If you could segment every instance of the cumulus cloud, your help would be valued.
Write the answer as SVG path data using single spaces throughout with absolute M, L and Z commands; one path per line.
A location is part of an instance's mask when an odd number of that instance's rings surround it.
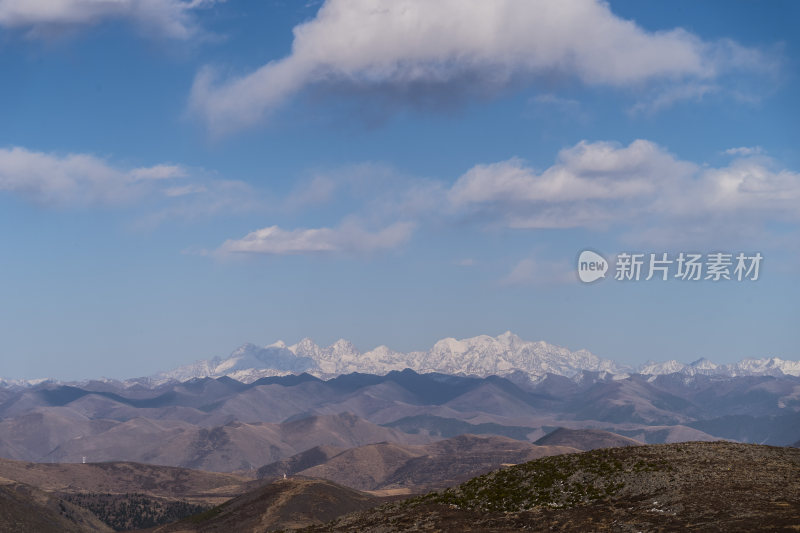
M 156 180 L 168 180 L 185 176 L 185 169 L 175 165 L 160 165 L 125 170 L 114 166 L 91 154 L 69 154 L 63 155 L 34 151 L 20 147 L 0 148 L 0 191 L 15 193 L 41 204 L 66 205 L 82 205 L 124 203 L 142 196 L 150 190 L 147 183 Z
M 356 222 L 348 222 L 336 228 L 320 228 L 287 230 L 276 226 L 272 226 L 254 231 L 237 240 L 227 240 L 216 252 L 221 255 L 236 254 L 257 254 L 290 255 L 316 253 L 357 253 L 370 252 L 394 248 L 403 244 L 410 239 L 413 228 L 413 223 L 399 222 L 374 232 L 367 231 Z
M 0 27 L 10 29 L 19 29 L 25 31 L 32 37 L 42 37 L 64 28 L 92 25 L 109 20 L 120 19 L 130 20 L 148 30 L 169 38 L 180 39 L 187 39 L 196 33 L 197 29 L 192 19 L 191 13 L 198 8 L 213 4 L 219 0 L 29 0 L 0 0 Z
M 613 14 L 607 3 L 600 0 L 537 1 L 533 0 L 395 0 L 386 3 L 375 0 L 326 0 L 314 19 L 295 27 L 291 54 L 238 78 L 220 80 L 211 69 L 203 69 L 195 79 L 189 106 L 203 117 L 212 130 L 220 133 L 252 124 L 304 88 L 318 84 L 394 95 L 410 101 L 426 101 L 421 92 L 439 90 L 443 101 L 455 100 L 466 91 L 490 93 L 515 81 L 557 77 L 574 78 L 586 84 L 619 87 L 640 86 L 656 80 L 669 83 L 709 81 L 735 69 L 763 69 L 768 62 L 758 52 L 729 41 L 707 42 L 682 29 L 650 32 Z M 680 97 L 674 93 L 666 98 Z
M 519 159 L 475 166 L 459 178 L 448 191 L 449 208 L 456 214 L 480 215 L 515 228 L 561 228 L 578 227 L 595 228 L 623 222 L 684 220 L 693 222 L 722 218 L 743 224 L 766 220 L 797 220 L 800 216 L 800 173 L 780 168 L 772 159 L 761 156 L 735 158 L 728 166 L 716 168 L 681 160 L 657 144 L 644 140 L 636 140 L 627 146 L 606 142 L 580 142 L 575 146 L 561 151 L 555 164 L 539 173 Z
M 475 166 L 458 179 L 448 193 L 450 204 L 456 210 L 503 217 L 509 226 L 526 228 L 573 227 L 607 222 L 622 214 L 613 212 L 621 201 L 641 205 L 656 194 L 666 183 L 681 179 L 694 171 L 696 166 L 690 163 L 679 161 L 656 145 L 648 141 L 638 140 L 625 147 L 607 142 L 590 143 L 583 141 L 573 147 L 561 151 L 556 164 L 539 173 L 517 158 L 491 164 Z
M 190 219 L 226 212 L 238 212 L 255 209 L 261 199 L 245 182 L 225 180 L 196 169 L 191 172 L 182 165 L 162 164 L 145 167 L 125 168 L 91 154 L 80 153 L 60 154 L 35 151 L 20 147 L 0 148 L 0 194 L 11 194 L 46 207 L 71 208 L 143 206 L 145 213 L 140 215 L 134 226 L 151 229 L 168 218 Z

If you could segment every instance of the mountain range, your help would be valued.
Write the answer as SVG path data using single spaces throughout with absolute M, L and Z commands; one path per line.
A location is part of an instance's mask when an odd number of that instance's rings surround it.
M 599 357 L 586 350 L 573 351 L 541 341 L 536 342 L 526 341 L 509 331 L 495 337 L 485 335 L 459 340 L 450 337 L 438 341 L 430 350 L 401 353 L 382 345 L 362 354 L 351 342 L 341 339 L 326 347 L 321 347 L 307 338 L 291 346 L 281 341 L 262 347 L 251 344 L 242 345 L 228 356 L 205 360 L 151 376 L 146 382 L 158 384 L 171 380 L 184 381 L 191 378 L 228 376 L 246 383 L 265 377 L 290 374 L 306 373 L 323 378 L 352 373 L 385 374 L 393 370 L 411 369 L 420 373 L 436 372 L 454 375 L 488 376 L 521 373 L 532 379 L 542 378 L 550 374 L 576 379 L 583 371 L 606 373 L 622 377 L 634 374 L 653 376 L 675 373 L 729 377 L 765 375 L 785 375 L 800 376 L 800 361 L 789 361 L 775 357 L 760 359 L 745 359 L 736 363 L 719 365 L 703 358 L 688 364 L 672 360 L 660 363 L 648 362 L 635 368 Z
M 727 439 L 744 442 L 789 445 L 800 440 L 800 378 L 791 375 L 726 377 L 678 373 L 651 376 L 632 374 L 626 377 L 586 370 L 571 378 L 553 374 L 534 380 L 521 373 L 486 377 L 422 374 L 407 369 L 383 375 L 352 373 L 324 380 L 308 374 L 267 377 L 246 384 L 228 377 L 202 378 L 151 385 L 101 381 L 72 385 L 47 382 L 20 388 L 0 388 L 0 458 L 44 462 L 128 461 L 229 472 L 251 473 L 262 466 L 319 446 L 349 448 L 386 442 L 403 445 L 421 445 L 465 434 L 502 436 L 532 443 L 558 428 L 604 430 L 647 443 Z
M 452 338 L 441 339 L 428 351 L 398 352 L 383 345 L 362 353 L 349 341 L 341 339 L 326 347 L 318 346 L 308 337 L 291 346 L 281 341 L 263 347 L 248 343 L 241 346 L 225 357 L 219 356 L 144 377 L 122 380 L 123 385 L 157 386 L 172 381 L 181 382 L 196 378 L 216 378 L 225 376 L 244 383 L 251 383 L 261 378 L 305 373 L 324 379 L 352 373 L 384 375 L 389 372 L 410 369 L 420 373 L 434 372 L 462 376 L 506 376 L 521 374 L 531 380 L 540 380 L 551 374 L 579 380 L 583 372 L 595 372 L 623 379 L 633 374 L 654 376 L 678 373 L 688 376 L 701 375 L 723 377 L 762 376 L 800 376 L 800 362 L 773 357 L 757 359 L 751 358 L 728 364 L 717 364 L 704 358 L 688 363 L 671 360 L 663 362 L 650 361 L 635 367 L 599 357 L 586 350 L 574 351 L 541 341 L 526 341 L 509 331 L 495 337 L 485 335 L 459 340 Z M 20 380 L 0 377 L 0 388 L 14 388 L 38 385 L 53 379 Z
M 0 385 L 0 457 L 41 463 L 130 462 L 231 473 L 252 478 L 267 471 L 324 477 L 353 489 L 390 491 L 440 487 L 492 468 L 541 456 L 544 448 L 568 450 L 624 445 L 721 440 L 787 446 L 800 442 L 800 378 L 796 363 L 777 359 L 747 360 L 727 366 L 709 362 L 649 364 L 634 370 L 584 351 L 573 352 L 541 342 L 526 342 L 508 332 L 495 338 L 484 336 L 463 340 L 445 339 L 426 352 L 403 354 L 382 347 L 362 355 L 344 340 L 324 349 L 307 340 L 290 347 L 280 343 L 261 348 L 246 344 L 231 355 L 147 378 L 63 383 L 50 380 Z M 154 494 L 139 503 L 161 516 L 174 516 L 179 508 Z M 99 507 L 123 506 L 115 497 L 99 494 L 91 504 Z M 458 463 L 453 457 L 472 458 Z

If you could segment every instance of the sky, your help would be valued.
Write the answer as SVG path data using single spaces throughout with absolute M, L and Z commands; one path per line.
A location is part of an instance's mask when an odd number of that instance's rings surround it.
M 734 362 L 746 357 L 800 359 L 800 104 L 798 2 L 713 1 L 355 0 L 296 1 L 256 0 L 0 0 L 0 378 L 130 378 L 229 353 L 242 343 L 296 342 L 307 336 L 324 346 L 344 337 L 364 351 L 383 344 L 400 351 L 427 349 L 440 338 L 513 333 L 636 365 L 651 360 Z M 614 279 L 623 254 L 668 254 L 668 279 L 631 279 Z M 681 252 L 699 254 L 706 269 L 714 253 L 730 254 L 729 279 L 676 279 Z M 590 284 L 579 281 L 577 257 L 590 249 L 608 261 L 606 276 Z M 738 281 L 734 269 L 740 252 L 746 260 L 761 254 L 760 270 Z

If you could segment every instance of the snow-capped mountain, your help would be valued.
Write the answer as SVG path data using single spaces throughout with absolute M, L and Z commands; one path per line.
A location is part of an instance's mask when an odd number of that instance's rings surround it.
M 199 378 L 227 376 L 242 382 L 251 383 L 261 378 L 306 372 L 324 379 L 353 372 L 380 375 L 409 368 L 419 373 L 437 372 L 454 375 L 487 376 L 522 376 L 537 382 L 548 374 L 564 376 L 577 381 L 582 380 L 585 372 L 594 372 L 601 378 L 624 379 L 633 374 L 642 374 L 654 379 L 660 375 L 679 373 L 688 377 L 700 375 L 728 378 L 743 376 L 800 376 L 800 362 L 777 358 L 747 359 L 734 363 L 719 365 L 703 358 L 688 364 L 673 360 L 662 362 L 649 361 L 634 369 L 597 356 L 586 350 L 573 351 L 541 341 L 526 341 L 508 331 L 496 337 L 485 335 L 464 339 L 444 338 L 427 351 L 399 352 L 382 345 L 362 354 L 351 342 L 341 339 L 325 348 L 306 338 L 291 346 L 281 341 L 262 347 L 246 343 L 228 355 L 200 361 L 147 377 L 125 380 L 122 384 L 147 386 Z M 0 378 L 0 388 L 22 388 L 53 380 L 5 380 Z
M 188 379 L 203 377 L 216 377 L 227 376 L 240 381 L 251 382 L 264 377 L 299 373 L 313 369 L 318 366 L 314 359 L 300 355 L 288 348 L 280 341 L 265 347 L 261 347 L 248 343 L 243 345 L 234 351 L 227 358 L 217 357 L 210 360 L 203 360 L 152 376 L 151 379 L 157 383 L 170 380 L 184 381 Z
M 758 359 L 749 358 L 738 362 L 724 365 L 718 365 L 704 358 L 700 359 L 689 364 L 685 364 L 672 360 L 660 363 L 648 362 L 638 368 L 637 373 L 654 376 L 663 374 L 682 373 L 690 376 L 701 375 L 724 377 L 732 377 L 762 375 L 780 376 L 785 375 L 800 376 L 800 361 L 790 361 L 775 357 L 770 358 Z
M 240 381 L 251 382 L 263 377 L 305 372 L 324 378 L 355 372 L 383 375 L 391 371 L 409 368 L 420 373 L 435 372 L 457 375 L 471 375 L 483 377 L 493 375 L 504 376 L 521 372 L 536 380 L 550 373 L 576 379 L 585 371 L 626 377 L 633 372 L 653 376 L 678 372 L 689 375 L 709 375 L 727 377 L 746 375 L 787 375 L 800 376 L 800 362 L 786 361 L 778 358 L 764 359 L 748 359 L 729 365 L 718 365 L 704 358 L 686 365 L 675 360 L 660 363 L 650 362 L 633 369 L 599 357 L 586 350 L 573 351 L 541 341 L 525 341 L 509 331 L 496 337 L 485 335 L 459 340 L 450 337 L 438 341 L 430 350 L 401 353 L 384 346 L 362 353 L 351 342 L 341 339 L 326 347 L 319 346 L 308 338 L 288 347 L 282 340 L 263 348 L 248 343 L 236 350 L 228 357 L 202 361 L 153 376 L 151 380 L 157 383 L 172 379 L 181 381 L 193 378 L 229 376 Z
M 525 341 L 510 332 L 495 337 L 484 335 L 462 340 L 448 338 L 438 341 L 430 350 L 405 353 L 394 351 L 383 345 L 362 354 L 350 341 L 341 339 L 327 347 L 320 347 L 307 337 L 291 347 L 280 341 L 265 347 L 246 344 L 236 350 L 227 358 L 217 358 L 201 361 L 150 377 L 153 381 L 182 380 L 200 377 L 217 377 L 225 375 L 241 381 L 251 382 L 262 377 L 304 372 L 321 377 L 327 377 L 355 372 L 383 375 L 393 370 L 413 369 L 418 372 L 438 372 L 456 375 L 473 375 L 477 376 L 506 375 L 519 370 L 533 377 L 542 377 L 549 373 L 572 377 L 585 370 L 618 374 L 627 370 L 612 361 L 600 358 L 585 350 L 574 351 L 543 342 Z

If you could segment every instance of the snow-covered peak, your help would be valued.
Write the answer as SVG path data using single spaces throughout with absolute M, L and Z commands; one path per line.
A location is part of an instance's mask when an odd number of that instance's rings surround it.
M 245 343 L 239 347 L 231 353 L 231 357 L 241 357 L 255 350 L 257 350 L 260 348 L 256 345 L 251 343 Z
M 775 357 L 759 359 L 750 358 L 734 363 L 721 365 L 704 358 L 699 359 L 689 364 L 684 364 L 674 360 L 661 363 L 649 362 L 639 367 L 638 371 L 640 374 L 654 376 L 679 372 L 690 376 L 701 375 L 724 377 L 753 376 L 775 376 L 788 375 L 800 377 L 800 361 L 790 361 Z
M 507 331 L 496 338 L 496 340 L 506 345 L 511 346 L 524 342 L 521 338 L 510 331 Z
M 319 347 L 314 343 L 312 339 L 308 338 L 304 338 L 296 344 L 288 347 L 288 350 L 295 354 L 304 356 L 306 355 L 310 356 L 319 352 Z
M 699 370 L 713 370 L 717 369 L 719 365 L 705 358 L 701 358 L 689 364 L 693 368 Z
M 626 370 L 612 361 L 602 359 L 585 350 L 573 351 L 540 341 L 536 342 L 526 341 L 509 331 L 495 337 L 484 335 L 464 339 L 446 338 L 436 342 L 430 350 L 405 353 L 395 351 L 386 346 L 379 346 L 362 354 L 349 340 L 341 339 L 326 347 L 319 346 L 311 338 L 305 338 L 290 347 L 281 341 L 262 347 L 251 344 L 243 344 L 227 357 L 202 361 L 151 377 L 154 383 L 172 379 L 184 380 L 196 377 L 217 377 L 225 375 L 247 382 L 269 375 L 306 372 L 322 377 L 327 377 L 354 372 L 385 374 L 391 371 L 409 368 L 419 372 L 438 372 L 450 374 L 486 376 L 491 375 L 506 375 L 516 372 L 527 374 L 531 379 L 538 379 L 550 373 L 573 377 L 584 371 L 620 373 Z
M 344 339 L 340 339 L 333 343 L 330 348 L 333 353 L 340 354 L 346 354 L 350 355 L 355 354 L 359 354 L 357 349 L 351 342 Z
M 729 366 L 730 375 L 751 375 L 755 374 L 762 375 L 778 375 L 782 374 L 796 376 L 800 376 L 800 361 L 789 361 L 775 357 L 762 359 L 745 359 Z
M 686 368 L 686 365 L 673 359 L 668 361 L 662 362 L 649 361 L 638 368 L 638 373 L 646 375 L 653 375 L 670 374 L 682 371 Z

